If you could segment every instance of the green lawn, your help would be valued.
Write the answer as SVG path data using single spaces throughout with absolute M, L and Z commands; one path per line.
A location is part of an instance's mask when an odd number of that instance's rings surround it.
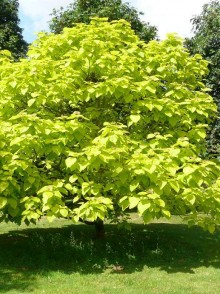
M 106 225 L 106 240 L 93 240 L 94 228 L 86 225 L 73 225 L 68 221 L 60 220 L 50 224 L 42 220 L 37 226 L 21 227 L 4 223 L 0 224 L 0 293 L 29 293 L 38 294 L 42 293 L 77 294 L 109 294 L 142 294 L 160 293 L 193 294 L 220 293 L 220 234 L 211 235 L 197 227 L 189 228 L 176 217 L 169 222 L 153 223 L 149 225 L 142 225 L 134 214 L 131 231 L 119 230 L 115 225 Z

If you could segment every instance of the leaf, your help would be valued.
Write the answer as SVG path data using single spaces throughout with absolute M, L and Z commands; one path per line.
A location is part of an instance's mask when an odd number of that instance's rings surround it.
M 25 133 L 29 130 L 29 126 L 24 126 L 26 127 L 22 127 L 20 130 L 20 133 Z
M 39 96 L 39 93 L 38 92 L 35 92 L 31 93 L 31 95 L 34 99 L 35 98 Z
M 175 58 L 171 58 L 170 61 L 171 63 L 176 64 L 177 64 L 177 62 Z
M 145 175 L 146 174 L 144 170 L 145 169 L 135 169 L 134 172 L 135 174 L 140 175 Z
M 127 196 L 125 196 L 119 200 L 119 204 L 122 208 L 123 211 L 129 207 L 129 203 L 130 204 Z
M 171 215 L 170 211 L 163 209 L 162 208 L 162 213 L 165 217 L 169 219 L 171 216 Z
M 11 208 L 16 209 L 17 205 L 17 200 L 13 198 L 8 198 L 8 203 Z
M 156 137 L 156 135 L 154 134 L 148 134 L 147 137 L 147 139 L 151 139 Z
M 77 159 L 73 157 L 68 157 L 65 161 L 67 168 L 70 168 L 76 163 Z
M 173 127 L 179 122 L 179 118 L 175 117 L 177 116 L 171 116 L 173 117 L 169 117 L 169 122 L 172 127 Z
M 59 212 L 60 212 L 61 216 L 63 216 L 65 219 L 68 215 L 68 209 L 64 208 L 61 208 Z
M 78 176 L 76 175 L 72 175 L 69 179 L 69 180 L 71 184 L 76 183 L 74 182 L 78 180 Z
M 90 191 L 91 187 L 89 183 L 85 182 L 83 183 L 82 184 L 82 195 L 84 195 L 88 193 Z
M 7 202 L 7 198 L 3 197 L 0 197 L 0 209 L 4 208 L 6 206 Z
M 215 225 L 213 224 L 209 224 L 208 226 L 208 230 L 212 235 L 215 231 Z
M 159 186 L 160 190 L 163 190 L 166 185 L 167 185 L 167 181 L 163 181 L 159 183 Z
M 183 173 L 187 175 L 188 175 L 194 172 L 195 170 L 193 167 L 189 166 L 185 166 L 183 169 Z
M 166 68 L 164 67 L 158 67 L 157 70 L 158 72 L 162 72 L 166 70 Z
M 141 200 L 141 202 L 139 202 L 138 206 L 138 210 L 141 216 L 146 210 L 148 210 L 151 206 L 151 202 L 150 201 L 146 201 L 145 199 L 144 204 Z
M 117 143 L 118 139 L 119 138 L 115 135 L 113 135 L 109 137 L 109 141 L 110 141 L 115 144 Z
M 159 195 L 154 193 L 151 194 L 150 192 L 148 195 L 149 200 L 150 199 L 154 199 L 152 200 L 157 199 L 159 198 Z
M 129 197 L 129 208 L 132 209 L 137 206 L 140 201 L 140 198 L 138 197 Z
M 95 196 L 99 194 L 100 194 L 100 190 L 99 187 L 92 187 L 91 192 L 91 194 L 95 195 Z
M 173 166 L 169 166 L 165 168 L 167 169 L 166 170 L 173 176 L 175 176 L 176 172 L 178 168 L 178 167 Z
M 43 204 L 42 208 L 42 212 L 43 212 L 47 211 L 51 209 L 51 205 L 49 205 L 45 204 L 47 205 Z
M 50 191 L 46 191 L 42 193 L 43 197 L 43 198 L 48 199 L 54 196 L 54 193 Z
M 156 90 L 154 86 L 153 85 L 150 85 L 146 86 L 146 91 L 147 89 L 150 93 L 155 94 L 156 92 Z
M 73 223 L 78 223 L 79 221 L 79 216 L 77 215 L 73 216 L 72 219 Z
M 36 99 L 32 98 L 34 99 L 29 99 L 28 102 L 28 106 L 30 107 L 35 103 Z
M 30 184 L 32 184 L 37 180 L 33 177 L 29 176 L 27 179 Z
M 152 219 L 153 217 L 151 213 L 149 212 L 145 213 L 142 215 L 142 216 L 144 223 L 149 223 Z
M 152 103 L 145 103 L 146 108 L 148 108 L 151 112 L 153 110 L 154 106 Z
M 71 184 L 67 183 L 69 184 L 65 184 L 65 187 L 68 191 L 72 191 L 72 187 L 73 188 Z
M 155 198 L 154 203 L 161 207 L 165 207 L 165 202 L 161 199 L 156 199 Z
M 115 185 L 112 183 L 107 183 L 107 184 L 104 189 L 104 192 L 109 191 L 113 189 L 114 189 Z
M 79 167 L 79 171 L 81 172 L 86 169 L 89 164 L 89 162 L 78 162 Z
M 151 166 L 148 166 L 147 171 L 147 173 L 152 174 L 154 173 L 157 167 L 157 165 L 154 165 L 153 162 Z
M 144 52 L 139 52 L 138 55 L 142 58 L 146 57 L 145 56 Z
M 17 81 L 13 81 L 9 83 L 12 88 L 15 88 L 17 85 Z
M 163 107 L 162 105 L 158 103 L 154 103 L 154 107 L 158 110 L 160 111 L 164 108 Z
M 129 187 L 131 192 L 133 192 L 139 185 L 139 181 L 133 181 L 130 185 Z
M 22 95 L 26 95 L 27 91 L 28 93 L 28 88 L 22 88 L 21 91 Z
M 177 157 L 179 155 L 180 151 L 180 149 L 176 149 L 172 148 L 169 150 L 169 154 L 174 157 Z
M 9 214 L 13 217 L 16 217 L 19 213 L 20 212 L 18 208 L 15 207 L 15 208 L 9 206 L 8 210 Z
M 112 199 L 111 199 L 107 197 L 99 197 L 98 200 L 99 201 L 107 206 L 111 206 L 112 204 Z
M 140 114 L 132 114 L 131 116 L 130 114 L 130 119 L 133 123 L 137 123 L 140 119 L 141 118 Z
M 19 137 L 14 138 L 12 141 L 11 139 L 10 146 L 11 146 L 19 144 L 23 141 L 23 138 Z
M 7 189 L 9 185 L 9 182 L 1 182 L 0 185 L 0 193 L 1 193 Z
M 81 199 L 79 198 L 81 197 L 77 196 L 73 198 L 73 203 L 75 203 L 79 201 Z
M 180 186 L 178 182 L 176 181 L 170 181 L 169 184 L 177 193 L 180 191 Z
M 204 129 L 203 131 L 197 131 L 197 134 L 203 139 L 207 138 L 206 137 L 206 133 Z
M 186 198 L 191 205 L 195 205 L 194 204 L 196 200 L 196 197 L 193 195 L 188 194 L 186 197 Z

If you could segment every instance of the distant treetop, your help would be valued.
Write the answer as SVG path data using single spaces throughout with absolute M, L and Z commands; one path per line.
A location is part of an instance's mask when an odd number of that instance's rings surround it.
M 200 53 L 209 63 L 209 73 L 206 78 L 206 84 L 211 90 L 210 94 L 213 96 L 218 107 L 218 117 L 220 113 L 220 2 L 216 0 L 202 6 L 204 7 L 200 15 L 194 17 L 192 20 L 194 35 L 191 39 L 186 39 L 186 45 L 189 50 L 191 54 L 195 54 Z M 209 153 L 219 157 L 220 151 L 220 119 L 218 118 L 214 123 L 211 128 L 208 138 Z
M 0 3 L 0 50 L 9 50 L 16 59 L 20 57 L 24 56 L 27 50 L 27 44 L 23 38 L 22 34 L 22 30 L 19 26 L 19 22 L 20 22 L 18 15 L 18 9 L 19 5 L 18 0 L 1 0 Z
M 156 38 L 157 32 L 157 28 L 141 20 L 139 16 L 144 14 L 138 11 L 127 3 L 124 3 L 120 0 L 76 0 L 68 6 L 65 11 L 62 7 L 58 10 L 53 9 L 52 18 L 50 22 L 50 27 L 51 31 L 57 34 L 61 32 L 64 27 L 73 27 L 74 23 L 78 23 L 80 22 L 89 24 L 91 17 L 97 16 L 100 17 L 108 17 L 109 21 L 115 20 L 124 19 L 131 23 L 131 27 L 141 39 L 148 43 L 151 40 Z

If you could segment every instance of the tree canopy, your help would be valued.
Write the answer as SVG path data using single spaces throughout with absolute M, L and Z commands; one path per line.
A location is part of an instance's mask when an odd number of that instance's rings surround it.
M 215 100 L 218 106 L 218 117 L 220 112 L 220 46 L 220 5 L 219 1 L 212 1 L 209 3 L 204 5 L 202 13 L 192 19 L 193 28 L 195 36 L 190 39 L 186 40 L 186 44 L 192 55 L 198 53 L 202 55 L 205 59 L 209 61 L 209 72 L 206 79 L 207 86 L 211 88 L 211 94 Z M 209 152 L 212 154 L 220 155 L 220 122 L 219 118 L 211 125 L 211 130 L 209 133 L 208 140 Z
M 1 0 L 0 3 L 0 50 L 9 50 L 13 55 L 16 59 L 25 55 L 27 51 L 27 44 L 24 40 L 22 34 L 22 30 L 19 26 L 19 22 L 20 22 L 18 15 L 18 10 L 19 4 L 17 0 Z
M 131 23 L 132 28 L 140 38 L 146 42 L 150 41 L 156 37 L 157 31 L 156 27 L 152 26 L 148 23 L 141 21 L 140 17 L 143 13 L 139 12 L 134 8 L 129 5 L 128 3 L 124 3 L 120 0 L 75 0 L 65 11 L 61 6 L 61 10 L 54 10 L 52 15 L 53 17 L 50 22 L 50 28 L 52 32 L 57 33 L 61 33 L 64 27 L 73 27 L 75 24 L 80 22 L 89 24 L 90 18 L 95 16 L 104 17 L 108 17 L 109 21 L 115 20 L 124 19 Z
M 35 222 L 44 214 L 50 221 L 57 217 L 71 218 L 74 222 L 100 220 L 123 221 L 130 209 L 136 209 L 145 222 L 164 216 L 168 218 L 173 214 L 186 214 L 190 224 L 198 224 L 213 233 L 220 220 L 220 194 L 219 167 L 215 161 L 202 159 L 205 149 L 204 140 L 209 117 L 215 115 L 216 107 L 201 79 L 207 72 L 207 62 L 203 60 L 200 55 L 190 57 L 178 36 L 172 35 L 162 42 L 152 41 L 147 44 L 136 36 L 128 23 L 124 20 L 109 22 L 105 19 L 94 18 L 89 25 L 79 24 L 72 28 L 65 28 L 62 34 L 51 34 L 41 33 L 38 38 L 30 47 L 27 58 L 15 63 L 3 53 L 1 57 L 0 74 L 0 89 L 1 93 L 0 110 L 0 174 L 0 201 L 1 219 L 18 222 Z

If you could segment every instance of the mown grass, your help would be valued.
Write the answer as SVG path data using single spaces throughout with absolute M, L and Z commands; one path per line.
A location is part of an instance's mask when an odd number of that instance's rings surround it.
M 189 293 L 194 294 L 218 294 L 220 290 L 220 234 L 211 235 L 197 227 L 189 228 L 176 217 L 169 222 L 154 223 L 143 226 L 134 215 L 131 231 L 126 231 L 110 224 L 106 225 L 106 240 L 94 240 L 94 227 L 83 225 L 73 225 L 69 222 L 64 220 L 58 220 L 51 224 L 43 220 L 36 226 L 27 227 L 23 226 L 19 227 L 9 224 L 0 223 L 0 293 L 31 293 L 38 294 L 43 293 L 50 294 L 54 293 L 95 294 L 143 294 L 147 293 L 178 294 Z

